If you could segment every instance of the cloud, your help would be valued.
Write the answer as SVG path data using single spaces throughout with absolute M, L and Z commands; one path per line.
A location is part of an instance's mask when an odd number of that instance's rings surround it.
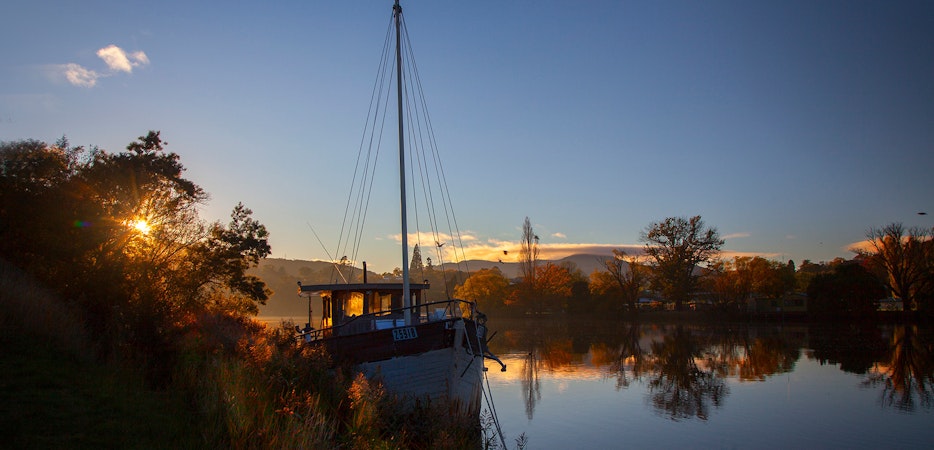
M 558 232 L 556 232 L 551 234 L 552 237 L 562 239 L 566 239 L 567 237 L 564 233 Z
M 76 63 L 71 63 L 46 66 L 45 71 L 50 78 L 57 81 L 63 78 L 69 83 L 77 87 L 90 88 L 95 87 L 99 78 L 111 76 L 121 73 L 132 73 L 134 68 L 150 64 L 147 54 L 141 51 L 128 53 L 114 44 L 100 49 L 96 52 L 97 56 L 103 60 L 109 70 L 105 72 L 101 72 L 88 68 Z
M 723 236 L 722 239 L 729 239 L 746 238 L 751 236 L 751 233 L 747 232 L 736 232 L 738 233 L 733 233 Z
M 539 244 L 539 258 L 543 260 L 556 260 L 576 254 L 588 254 L 612 257 L 614 249 L 621 249 L 634 256 L 642 255 L 643 246 L 635 244 L 604 244 L 582 243 L 560 243 L 558 244 Z M 479 260 L 511 262 L 517 262 L 521 251 L 521 243 L 510 241 L 499 241 L 491 239 L 484 243 L 478 242 L 466 247 L 463 252 L 467 260 Z
M 96 86 L 97 79 L 101 77 L 96 71 L 84 68 L 83 66 L 74 63 L 70 63 L 56 66 L 56 72 L 64 76 L 68 82 L 75 86 L 89 88 Z
M 437 259 L 439 255 L 445 262 L 455 262 L 469 260 L 500 261 L 504 263 L 514 263 L 519 261 L 522 242 L 491 239 L 482 242 L 474 233 L 466 232 L 460 237 L 464 248 L 454 247 L 454 240 L 450 235 L 442 233 L 435 235 L 428 233 L 409 233 L 409 246 L 420 242 L 422 256 Z M 591 255 L 613 257 L 613 250 L 621 250 L 634 257 L 646 257 L 643 244 L 558 243 L 547 243 L 538 245 L 540 260 L 553 261 L 574 255 Z M 753 257 L 757 256 L 769 259 L 779 258 L 781 253 L 722 250 L 719 257 L 724 260 L 730 260 L 736 257 Z M 387 236 L 397 242 L 401 242 L 401 234 Z M 444 244 L 440 248 L 435 245 L 435 239 Z M 749 233 L 736 233 L 743 237 Z
M 121 72 L 132 73 L 134 67 L 138 67 L 142 65 L 149 65 L 149 60 L 144 52 L 138 51 L 128 54 L 122 49 L 113 44 L 97 50 L 97 56 L 103 60 L 112 71 L 117 71 Z

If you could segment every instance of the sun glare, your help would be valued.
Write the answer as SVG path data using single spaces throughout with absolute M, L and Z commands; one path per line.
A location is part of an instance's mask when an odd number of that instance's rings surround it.
M 132 223 L 133 227 L 139 232 L 144 235 L 149 234 L 151 228 L 147 221 L 141 219 Z

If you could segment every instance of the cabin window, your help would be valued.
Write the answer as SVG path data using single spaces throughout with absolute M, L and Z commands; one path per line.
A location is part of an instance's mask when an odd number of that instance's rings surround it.
M 378 312 L 387 311 L 392 309 L 392 295 L 389 293 L 377 293 L 375 296 L 375 311 Z
M 346 317 L 363 315 L 364 295 L 362 292 L 353 292 L 344 299 L 343 310 Z

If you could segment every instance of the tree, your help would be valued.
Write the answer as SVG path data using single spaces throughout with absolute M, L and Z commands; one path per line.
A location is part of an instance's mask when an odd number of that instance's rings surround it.
M 674 300 L 676 309 L 681 311 L 683 302 L 694 290 L 697 278 L 694 272 L 697 265 L 709 261 L 718 254 L 725 241 L 720 238 L 716 228 L 707 228 L 699 215 L 687 219 L 680 217 L 670 217 L 660 222 L 651 223 L 642 233 L 640 239 L 645 245 L 645 253 L 653 259 L 656 273 L 654 280 L 658 289 L 670 300 Z
M 538 267 L 536 277 L 538 298 L 536 303 L 538 306 L 537 312 L 540 313 L 546 311 L 554 313 L 567 311 L 567 303 L 572 293 L 572 288 L 575 278 L 568 267 L 549 263 Z
M 894 296 L 902 299 L 906 311 L 916 311 L 922 308 L 921 299 L 934 298 L 934 245 L 931 240 L 933 231 L 920 228 L 907 229 L 900 223 L 892 223 L 881 228 L 868 230 L 867 234 L 869 250 L 856 251 L 881 269 L 885 275 L 885 284 Z
M 523 224 L 523 228 L 519 259 L 520 267 L 520 274 L 522 281 L 518 294 L 519 303 L 523 304 L 528 307 L 533 307 L 540 312 L 541 308 L 537 296 L 538 295 L 536 278 L 538 270 L 539 245 L 539 238 L 534 232 L 529 217 L 526 217 Z
M 264 282 L 244 272 L 269 253 L 267 229 L 250 217 L 251 211 L 240 204 L 233 211 L 231 224 L 207 226 L 198 216 L 198 206 L 208 197 L 201 188 L 186 177 L 178 155 L 164 150 L 165 144 L 157 131 L 150 131 L 118 153 L 69 147 L 65 138 L 52 147 L 37 141 L 0 143 L 0 254 L 57 289 L 67 299 L 83 307 L 89 331 L 102 340 L 101 348 L 112 348 L 117 339 L 142 352 L 155 351 L 181 319 L 210 309 L 235 307 L 237 313 L 251 312 L 269 296 Z
M 217 222 L 211 226 L 209 237 L 194 248 L 189 254 L 192 269 L 202 275 L 195 280 L 200 289 L 206 290 L 205 295 L 200 295 L 205 306 L 212 308 L 232 310 L 243 313 L 258 314 L 257 304 L 265 304 L 271 292 L 260 278 L 247 274 L 247 270 L 269 255 L 271 249 L 268 243 L 268 233 L 264 225 L 251 218 L 252 211 L 239 203 L 231 213 L 231 220 L 226 227 Z
M 620 249 L 613 249 L 614 258 L 604 260 L 604 264 L 608 272 L 619 288 L 620 296 L 624 303 L 630 311 L 635 311 L 640 294 L 644 288 L 648 281 L 648 271 L 638 260 L 636 256 L 630 256 L 624 251 Z
M 883 284 L 864 267 L 855 261 L 850 263 L 836 265 L 831 273 L 823 273 L 816 275 L 808 287 L 808 310 L 811 314 L 827 316 L 844 317 L 848 316 L 866 318 L 870 317 L 876 312 L 876 302 L 885 296 L 885 290 Z
M 410 265 L 410 276 L 413 280 L 424 276 L 424 272 L 425 268 L 422 257 L 420 249 L 418 244 L 416 244 L 413 249 L 412 258 Z
M 754 296 L 759 296 L 767 298 L 778 298 L 794 288 L 793 267 L 776 261 L 771 261 L 756 255 L 756 257 L 734 257 L 732 261 L 724 262 L 717 262 L 710 264 L 711 274 L 707 277 L 711 279 L 708 288 L 715 294 L 719 304 L 725 307 L 739 310 L 746 306 L 750 299 Z
M 456 297 L 477 303 L 477 307 L 482 311 L 501 311 L 505 306 L 505 301 L 508 297 L 509 293 L 509 281 L 496 266 L 490 269 L 483 269 L 473 274 L 461 285 L 456 287 L 454 291 Z

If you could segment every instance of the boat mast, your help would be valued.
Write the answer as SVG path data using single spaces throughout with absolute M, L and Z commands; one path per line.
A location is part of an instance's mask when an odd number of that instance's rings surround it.
M 396 0 L 393 9 L 396 37 L 396 61 L 397 83 L 397 102 L 399 151 L 401 223 L 402 237 L 401 235 L 402 257 L 403 295 L 404 321 L 407 326 L 412 324 L 411 311 L 411 299 L 408 254 L 406 194 L 406 182 L 404 148 L 404 134 L 402 92 L 403 84 L 401 42 L 401 15 L 402 9 L 398 0 Z

